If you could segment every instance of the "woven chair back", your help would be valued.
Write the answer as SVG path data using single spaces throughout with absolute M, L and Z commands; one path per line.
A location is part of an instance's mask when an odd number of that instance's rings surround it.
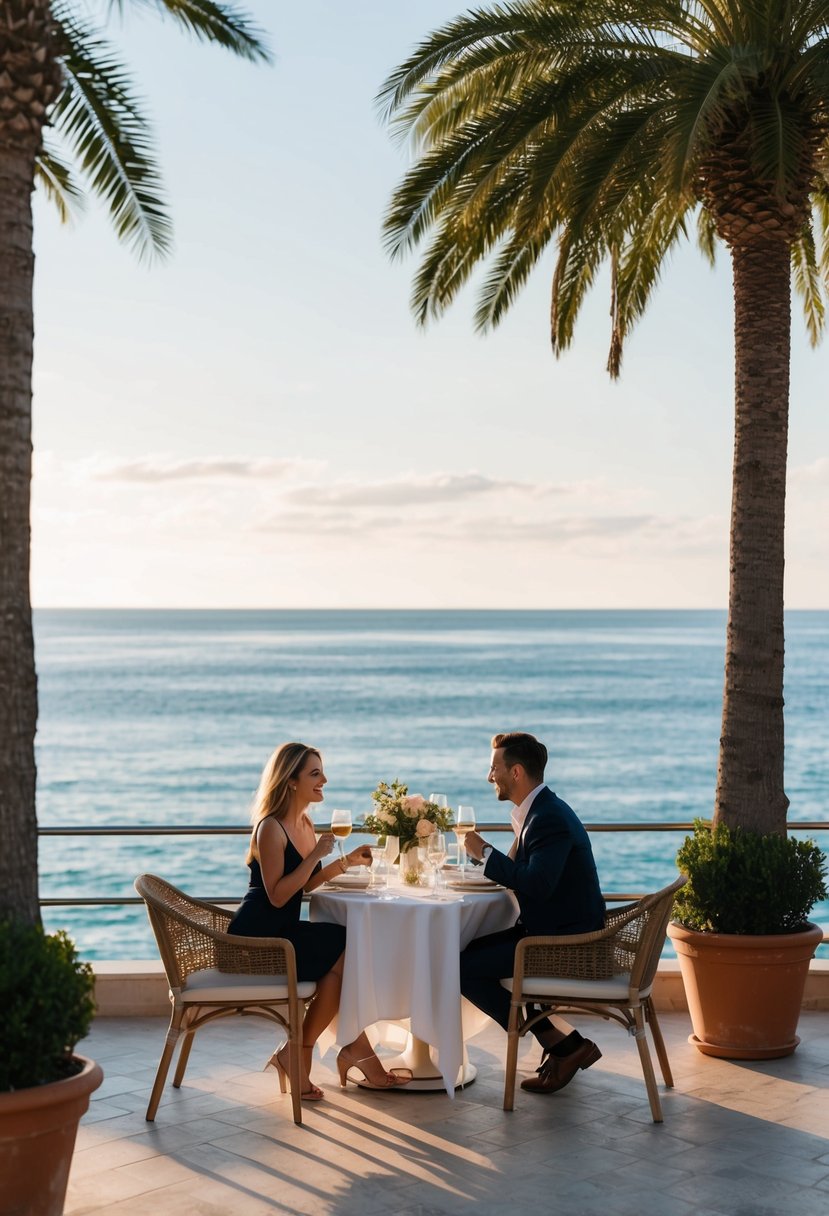
M 670 919 L 676 894 L 687 881 L 687 877 L 683 874 L 668 886 L 640 902 L 648 905 L 644 912 L 645 921 L 635 959 L 631 968 L 631 987 L 640 990 L 648 989 L 653 983 L 666 938 L 667 927 Z
M 675 894 L 686 880 L 684 875 L 669 886 L 634 903 L 608 909 L 604 929 L 596 932 L 592 941 L 584 934 L 580 943 L 570 947 L 559 938 L 555 945 L 529 943 L 525 949 L 523 973 L 525 977 L 548 977 L 553 975 L 582 980 L 606 980 L 621 974 L 631 975 L 631 987 L 643 988 L 652 983 L 663 945 Z
M 232 918 L 231 913 L 214 905 L 194 899 L 156 875 L 140 875 L 134 886 L 145 902 L 170 988 L 184 988 L 188 976 L 198 971 L 214 968 L 226 974 L 265 975 L 284 978 L 293 986 L 296 982 L 295 956 L 292 945 L 283 939 L 250 939 L 227 934 L 227 928 Z

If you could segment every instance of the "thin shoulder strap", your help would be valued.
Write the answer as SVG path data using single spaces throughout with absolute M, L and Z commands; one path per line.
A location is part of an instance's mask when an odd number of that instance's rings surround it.
M 280 820 L 275 818 L 273 814 L 263 816 L 263 817 L 256 826 L 254 833 L 254 842 L 258 848 L 258 833 L 261 827 L 267 819 L 274 819 L 274 821 L 281 829 L 285 838 L 285 842 L 289 844 L 291 843 L 284 826 Z

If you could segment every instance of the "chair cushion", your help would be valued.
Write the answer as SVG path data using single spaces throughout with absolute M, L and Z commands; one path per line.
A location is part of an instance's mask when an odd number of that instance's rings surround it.
M 630 987 L 630 973 L 623 973 L 607 979 L 597 980 L 588 980 L 563 977 L 524 977 L 522 996 L 528 1000 L 575 999 L 580 998 L 601 1001 L 626 1003 Z M 510 977 L 501 980 L 501 985 L 512 992 L 513 981 Z M 647 997 L 652 989 L 648 988 L 639 992 L 642 998 Z
M 273 1000 L 287 1000 L 289 993 L 287 981 L 281 976 L 239 974 L 222 972 L 215 968 L 197 971 L 188 976 L 182 995 L 182 1000 L 204 1002 L 212 1000 L 222 1001 L 257 1002 Z M 312 982 L 297 982 L 297 993 L 300 999 L 310 998 L 316 992 L 316 984 Z

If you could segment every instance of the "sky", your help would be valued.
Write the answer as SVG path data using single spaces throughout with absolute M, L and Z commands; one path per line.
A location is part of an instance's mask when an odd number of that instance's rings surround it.
M 246 2 L 276 54 L 273 66 L 254 66 L 191 40 L 147 10 L 109 32 L 129 64 L 150 116 L 175 227 L 174 256 L 148 267 L 118 243 L 98 203 L 67 228 L 44 199 L 35 198 L 35 335 L 32 595 L 39 607 L 351 608 L 723 608 L 727 598 L 733 407 L 731 291 L 727 257 L 713 271 L 691 243 L 673 256 L 647 315 L 628 342 L 621 381 L 611 384 L 605 370 L 609 332 L 607 277 L 601 278 L 585 305 L 571 350 L 556 361 L 549 348 L 550 251 L 503 323 L 485 336 L 473 331 L 471 289 L 439 320 L 420 330 L 408 309 L 415 258 L 392 264 L 380 240 L 383 212 L 413 153 L 392 140 L 373 103 L 384 78 L 425 34 L 464 8 L 451 0 Z M 812 351 L 795 304 L 787 525 L 786 604 L 792 608 L 829 608 L 829 412 L 825 406 L 829 345 Z

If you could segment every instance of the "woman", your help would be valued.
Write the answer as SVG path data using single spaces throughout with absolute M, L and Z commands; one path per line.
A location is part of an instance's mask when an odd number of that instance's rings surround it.
M 300 917 L 303 891 L 312 891 L 330 878 L 338 877 L 352 865 L 372 864 L 369 846 L 361 847 L 323 867 L 322 860 L 334 847 L 334 835 L 328 831 L 317 838 L 306 808 L 312 803 L 323 801 L 323 787 L 327 783 L 319 751 L 300 743 L 285 743 L 274 752 L 263 770 L 252 813 L 253 827 L 247 861 L 251 871 L 250 886 L 228 929 L 231 934 L 288 938 L 295 947 L 298 980 L 316 982 L 317 990 L 303 1020 L 302 1099 L 317 1101 L 325 1095 L 310 1079 L 312 1052 L 319 1035 L 331 1022 L 339 1006 L 346 929 L 338 924 L 301 922 Z M 391 1088 L 406 1084 L 412 1076 L 404 1070 L 386 1072 L 364 1032 L 356 1040 L 342 1048 L 336 1060 L 341 1084 L 344 1088 L 350 1067 L 362 1072 L 364 1088 Z M 268 1061 L 278 1069 L 283 1093 L 290 1070 L 287 1044 Z

